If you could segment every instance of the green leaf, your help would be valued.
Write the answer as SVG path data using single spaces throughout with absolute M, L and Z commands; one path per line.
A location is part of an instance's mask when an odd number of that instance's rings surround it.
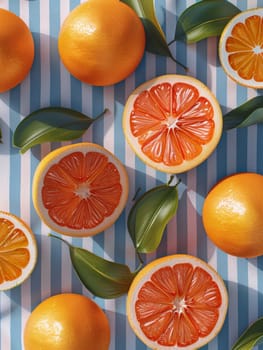
M 225 114 L 223 118 L 223 130 L 227 130 L 235 128 L 246 127 L 254 124 L 263 122 L 263 96 L 256 96 L 238 107 Z
M 212 36 L 220 36 L 225 26 L 229 21 L 233 17 L 241 11 L 230 2 L 222 0 L 204 0 L 196 3 L 190 6 L 182 13 L 178 19 L 176 28 L 175 39 L 176 40 L 186 41 L 188 43 L 194 43 Z
M 30 148 L 36 145 L 46 142 L 65 141 L 80 138 L 89 127 L 95 121 L 100 117 L 105 114 L 106 110 L 99 116 L 93 119 L 77 111 L 71 109 L 59 107 L 49 107 L 47 108 L 43 108 L 33 112 L 23 119 L 18 125 L 13 135 L 13 146 L 20 148 L 21 153 L 25 152 Z
M 137 200 L 131 209 L 128 216 L 128 230 L 134 244 L 135 248 L 138 253 L 147 253 L 155 251 L 158 247 L 161 241 L 166 226 L 170 220 L 176 213 L 178 205 L 178 196 L 177 185 L 173 186 L 170 186 L 171 179 L 168 184 L 158 186 L 148 191 Z
M 106 260 L 85 249 L 76 247 L 72 245 L 60 237 L 50 234 L 50 236 L 59 239 L 68 245 L 70 253 L 71 262 L 76 273 L 85 287 L 96 296 L 107 299 L 116 298 L 127 293 L 131 283 L 137 272 L 132 273 L 127 265 L 117 263 Z
M 231 350 L 250 350 L 254 348 L 258 344 L 263 342 L 263 318 L 259 318 L 259 319 L 249 326 L 245 332 L 244 332 L 233 346 Z
M 146 49 L 147 51 L 158 55 L 167 56 L 173 59 L 176 63 L 180 65 L 184 68 L 187 69 L 184 65 L 179 62 L 175 60 L 171 52 L 167 43 L 165 35 L 160 25 L 156 16 L 155 5 L 155 0 L 120 0 L 124 3 L 131 7 L 137 14 L 143 23 L 146 35 Z
M 140 18 L 144 26 L 146 34 L 146 50 L 153 53 L 168 56 L 172 56 L 166 42 L 166 39 L 162 29 L 156 17 L 155 12 L 154 0 L 149 0 L 145 1 L 141 0 L 120 0 L 124 3 L 131 7 L 137 14 Z

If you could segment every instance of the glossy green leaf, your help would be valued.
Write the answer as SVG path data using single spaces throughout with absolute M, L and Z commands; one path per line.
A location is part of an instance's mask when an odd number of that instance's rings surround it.
M 235 128 L 246 127 L 254 124 L 263 122 L 263 96 L 257 96 L 253 98 L 234 109 L 224 115 L 223 120 L 223 130 L 227 130 Z
M 163 55 L 170 56 L 171 54 L 166 42 L 166 39 L 162 29 L 156 17 L 155 12 L 155 4 L 154 0 L 146 0 L 148 1 L 140 0 L 120 0 L 124 3 L 131 7 L 137 14 L 140 18 L 144 26 L 146 34 L 146 50 L 153 53 Z
M 259 319 L 249 326 L 233 346 L 231 350 L 250 350 L 254 348 L 257 345 L 263 342 L 263 318 L 259 318 Z
M 130 285 L 137 271 L 132 273 L 127 265 L 117 263 L 106 260 L 85 249 L 76 247 L 59 237 L 50 234 L 50 236 L 61 240 L 68 245 L 69 248 L 72 265 L 76 273 L 85 287 L 96 296 L 107 299 L 116 298 L 127 293 Z
M 128 221 L 128 230 L 134 244 L 135 248 L 138 253 L 147 253 L 155 251 L 158 247 L 162 238 L 166 227 L 168 223 L 175 214 L 178 206 L 178 196 L 177 185 L 170 186 L 170 182 L 167 184 L 158 186 L 148 191 L 137 200 L 129 212 Z
M 188 43 L 194 43 L 212 36 L 220 36 L 225 26 L 229 21 L 233 17 L 241 11 L 238 8 L 228 1 L 220 0 L 204 0 L 196 3 L 190 6 L 179 16 L 176 27 L 175 40 L 185 41 Z
M 43 108 L 33 112 L 23 119 L 18 125 L 13 135 L 13 146 L 20 148 L 21 153 L 25 152 L 30 148 L 36 145 L 46 142 L 57 142 L 77 139 L 81 137 L 84 133 L 91 125 L 93 123 L 106 112 L 106 110 L 96 118 L 91 118 L 77 111 L 71 109 L 59 107 L 50 107 L 46 108 Z
M 186 69 L 186 67 L 182 64 L 176 60 L 174 58 L 171 52 L 167 43 L 165 35 L 162 29 L 156 16 L 155 4 L 155 0 L 120 0 L 124 3 L 131 7 L 137 14 L 143 23 L 146 35 L 146 51 L 159 55 L 167 56 L 173 59 L 177 63 Z

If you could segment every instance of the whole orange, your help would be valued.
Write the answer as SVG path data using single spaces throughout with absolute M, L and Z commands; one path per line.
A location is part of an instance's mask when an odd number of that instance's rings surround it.
M 39 349 L 52 350 L 108 350 L 110 342 L 110 328 L 108 320 L 104 312 L 94 301 L 83 295 L 71 293 L 62 293 L 50 297 L 41 302 L 32 312 L 27 321 L 24 332 L 24 346 L 25 350 L 35 350 Z
M 254 257 L 263 255 L 263 175 L 247 172 L 232 175 L 225 178 L 217 183 L 208 194 L 204 202 L 202 215 L 204 227 L 207 234 L 214 244 L 225 252 L 232 255 L 240 257 Z
M 128 77 L 136 68 L 140 62 L 143 56 L 145 47 L 145 32 L 141 21 L 133 9 L 119 0 L 88 0 L 72 10 L 63 23 L 59 34 L 58 43 L 59 54 L 63 63 L 69 72 L 75 77 L 81 81 L 92 85 L 101 86 L 112 85 Z
M 23 20 L 15 14 L 2 8 L 0 10 L 0 72 L 1 70 L 0 79 L 0 93 L 10 90 L 22 82 L 29 72 L 33 63 L 34 57 L 34 43 L 31 31 Z

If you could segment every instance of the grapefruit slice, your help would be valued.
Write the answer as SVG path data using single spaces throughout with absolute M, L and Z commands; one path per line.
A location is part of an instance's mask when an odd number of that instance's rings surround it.
M 14 215 L 6 212 L 0 211 L 0 291 L 11 289 L 19 285 L 27 279 L 31 274 L 35 266 L 37 259 L 37 246 L 34 234 L 33 233 L 26 223 Z
M 129 97 L 126 103 L 123 114 L 123 126 L 124 134 L 131 147 L 140 159 L 151 167 L 166 173 L 182 173 L 195 167 L 208 158 L 209 155 L 213 152 L 219 141 L 222 133 L 222 113 L 219 105 L 216 99 L 212 93 L 203 83 L 196 79 L 188 76 L 176 75 L 170 74 L 157 77 L 144 83 L 135 89 Z
M 89 236 L 94 235 L 105 230 L 116 221 L 124 208 L 126 204 L 128 196 L 128 176 L 126 170 L 120 161 L 111 153 L 103 147 L 92 143 L 77 143 L 58 148 L 47 155 L 39 164 L 35 172 L 33 180 L 33 200 L 34 206 L 39 216 L 45 224 L 55 231 L 59 233 L 71 236 Z
M 257 8 L 241 12 L 231 19 L 222 32 L 219 44 L 219 57 L 223 68 L 227 75 L 236 82 L 241 85 L 254 88 L 261 89 L 263 88 L 263 8 Z
M 222 279 L 213 268 L 203 261 L 195 257 L 188 255 L 178 254 L 160 258 L 151 262 L 138 273 L 132 283 L 127 298 L 127 313 L 129 322 L 134 332 L 149 348 L 158 350 L 177 349 L 185 350 L 196 349 L 208 343 L 218 334 L 224 322 L 228 306 L 228 296 L 226 288 Z

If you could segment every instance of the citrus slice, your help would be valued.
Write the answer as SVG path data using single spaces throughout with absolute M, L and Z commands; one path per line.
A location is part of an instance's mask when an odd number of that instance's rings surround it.
M 219 44 L 219 55 L 222 66 L 227 75 L 239 84 L 245 86 L 259 89 L 263 88 L 263 8 L 257 8 L 241 12 L 231 19 L 222 32 Z
M 91 236 L 103 231 L 113 224 L 117 219 L 126 205 L 128 194 L 128 178 L 126 170 L 120 161 L 111 153 L 103 147 L 92 143 L 77 143 L 58 148 L 47 155 L 39 164 L 35 172 L 33 182 L 33 203 L 38 214 L 44 223 L 56 232 L 67 235 L 74 236 Z
M 6 212 L 0 211 L 0 291 L 13 288 L 19 285 L 27 279 L 31 274 L 35 266 L 37 259 L 37 246 L 34 234 L 33 233 L 26 223 L 14 215 Z
M 144 83 L 135 89 L 129 97 L 126 103 L 123 114 L 123 127 L 125 136 L 132 149 L 143 162 L 156 169 L 168 173 L 179 173 L 184 172 L 193 168 L 208 158 L 219 142 L 222 132 L 222 113 L 219 105 L 216 99 L 212 93 L 203 83 L 196 79 L 188 76 L 176 75 L 170 74 L 157 77 Z
M 228 306 L 228 296 L 226 288 L 222 279 L 214 269 L 204 261 L 189 255 L 178 254 L 160 258 L 151 262 L 138 273 L 132 283 L 127 298 L 127 313 L 129 322 L 134 332 L 149 348 L 161 350 L 174 349 L 196 349 L 208 343 L 218 334 L 224 322 Z

